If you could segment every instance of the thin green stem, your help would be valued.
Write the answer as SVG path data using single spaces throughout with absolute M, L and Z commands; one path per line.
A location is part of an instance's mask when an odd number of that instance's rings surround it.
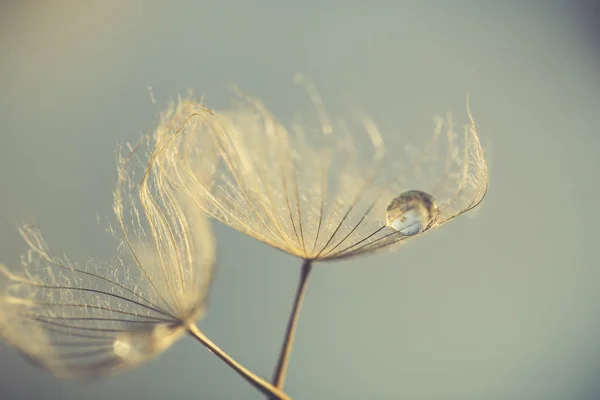
M 283 344 L 280 353 L 279 358 L 271 383 L 277 388 L 282 389 L 284 385 L 290 356 L 292 349 L 300 311 L 307 285 L 309 275 L 312 268 L 312 260 L 304 260 L 301 269 L 298 285 L 292 310 L 290 314 Z
M 287 400 L 293 400 L 288 396 L 282 390 L 275 387 L 246 368 L 241 365 L 226 353 L 207 337 L 195 324 L 192 324 L 187 327 L 189 334 L 195 338 L 201 343 L 210 351 L 218 357 L 254 387 L 270 399 Z

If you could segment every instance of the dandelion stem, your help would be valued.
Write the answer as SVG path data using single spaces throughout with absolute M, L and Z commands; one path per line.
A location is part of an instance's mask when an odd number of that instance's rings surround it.
M 307 285 L 308 278 L 312 267 L 312 260 L 305 259 L 302 264 L 301 271 L 293 307 L 289 317 L 288 323 L 284 340 L 280 353 L 277 365 L 272 380 L 272 384 L 277 388 L 282 389 L 284 385 L 290 356 L 293 345 L 299 314 L 302 304 Z
M 226 353 L 213 342 L 194 324 L 190 324 L 188 327 L 188 333 L 195 338 L 209 350 L 223 361 L 243 378 L 263 394 L 267 395 L 269 399 L 277 400 L 293 400 L 281 390 L 275 387 L 240 364 Z

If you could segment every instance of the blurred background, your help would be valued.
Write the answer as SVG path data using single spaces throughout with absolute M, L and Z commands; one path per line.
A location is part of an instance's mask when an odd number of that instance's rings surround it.
M 383 137 L 408 133 L 425 141 L 431 136 L 434 116 L 451 110 L 459 124 L 467 122 L 464 104 L 467 91 L 490 164 L 490 192 L 475 218 L 462 218 L 403 247 L 399 252 L 333 264 L 318 265 L 310 280 L 285 389 L 296 399 L 460 399 L 569 400 L 600 399 L 600 271 L 593 246 L 598 238 L 600 75 L 599 7 L 593 2 L 477 2 L 473 1 L 369 2 L 305 2 L 105 1 L 2 2 L 0 10 L 0 261 L 16 269 L 25 246 L 15 229 L 18 222 L 36 220 L 55 254 L 67 253 L 74 260 L 114 255 L 114 245 L 95 218 L 109 216 L 116 175 L 115 153 L 118 143 L 133 141 L 150 128 L 168 101 L 193 89 L 213 109 L 228 105 L 231 82 L 263 100 L 285 121 L 298 111 L 311 111 L 304 91 L 293 84 L 293 74 L 301 71 L 315 82 L 332 116 L 345 113 L 348 98 L 354 99 L 378 121 L 393 121 L 394 130 L 383 131 Z M 231 355 L 262 376 L 270 378 L 278 354 L 301 262 L 215 223 L 219 246 L 219 267 L 208 314 L 199 326 Z M 95 381 L 59 381 L 25 362 L 14 349 L 0 343 L 0 399 L 259 399 L 263 397 L 192 339 L 185 338 L 159 357 L 133 371 Z

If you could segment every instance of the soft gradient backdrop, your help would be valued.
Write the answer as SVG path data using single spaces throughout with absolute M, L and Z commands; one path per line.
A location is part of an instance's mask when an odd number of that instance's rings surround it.
M 55 253 L 65 252 L 75 259 L 114 254 L 113 244 L 96 221 L 96 215 L 109 216 L 116 173 L 115 151 L 118 143 L 134 140 L 153 126 L 156 115 L 173 98 L 191 88 L 214 109 L 228 105 L 228 84 L 235 82 L 245 91 L 262 98 L 283 120 L 311 108 L 304 91 L 293 84 L 292 75 L 299 70 L 313 79 L 333 116 L 345 112 L 348 98 L 356 99 L 377 121 L 392 121 L 383 136 L 406 135 L 410 143 L 422 143 L 431 135 L 434 116 L 452 110 L 458 123 L 466 122 L 465 95 L 471 93 L 471 105 L 490 164 L 490 193 L 475 218 L 462 218 L 390 254 L 316 267 L 308 290 L 286 386 L 295 399 L 500 400 L 575 400 L 600 398 L 600 272 L 596 254 L 600 161 L 600 44 L 597 9 L 582 2 L 534 1 L 525 2 L 471 1 L 323 2 L 115 1 L 54 1 L 0 2 L 0 261 L 15 268 L 25 247 L 14 225 L 35 218 Z M 219 267 L 207 317 L 199 326 L 233 356 L 261 375 L 270 377 L 277 357 L 299 270 L 299 261 L 215 223 L 219 244 Z M 12 349 L 0 343 L 0 400 L 165 399 L 261 399 L 260 395 L 192 339 L 185 338 L 157 359 L 133 371 L 97 381 L 61 382 L 28 364 Z M 149 85 L 157 102 L 150 102 Z

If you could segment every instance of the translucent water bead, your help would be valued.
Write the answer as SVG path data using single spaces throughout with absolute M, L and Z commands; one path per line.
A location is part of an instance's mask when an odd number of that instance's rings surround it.
M 136 364 L 158 353 L 171 345 L 178 336 L 178 332 L 183 328 L 175 327 L 165 324 L 161 324 L 148 329 L 130 332 L 125 332 L 119 335 L 113 342 L 113 350 L 115 355 L 127 362 Z
M 431 195 L 425 192 L 417 190 L 411 190 L 401 194 L 390 202 L 387 208 L 386 215 L 386 224 L 393 229 L 405 236 L 411 236 L 422 232 L 428 229 L 439 216 L 439 210 L 435 200 Z

